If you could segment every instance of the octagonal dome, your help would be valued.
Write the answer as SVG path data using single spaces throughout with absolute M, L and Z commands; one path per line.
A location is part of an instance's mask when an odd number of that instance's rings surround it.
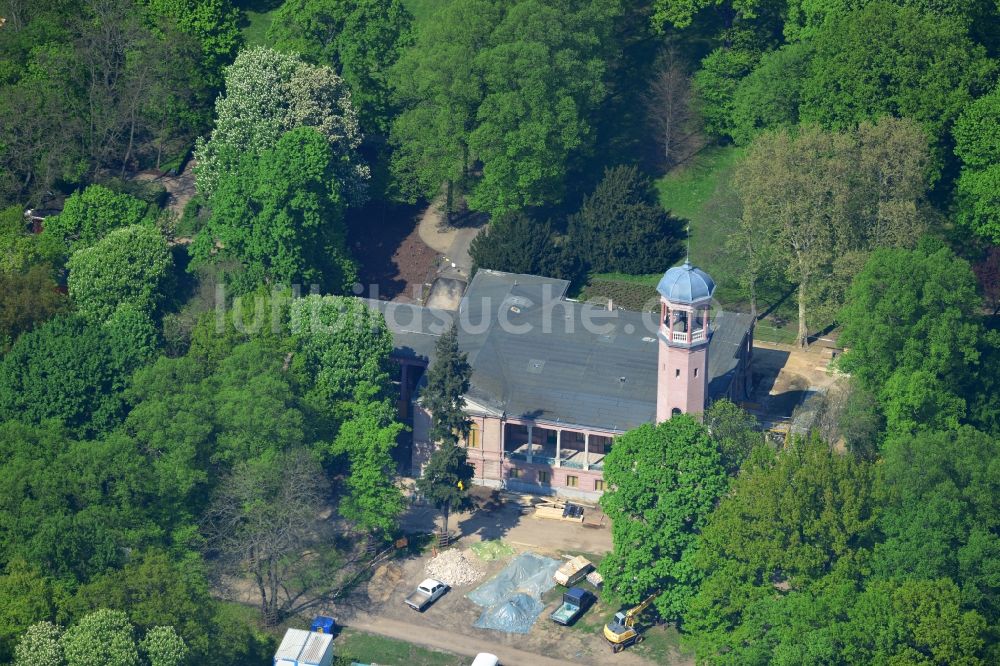
M 708 274 L 686 262 L 681 266 L 672 268 L 667 271 L 658 283 L 657 290 L 666 300 L 674 303 L 689 304 L 711 298 L 714 293 L 715 283 Z

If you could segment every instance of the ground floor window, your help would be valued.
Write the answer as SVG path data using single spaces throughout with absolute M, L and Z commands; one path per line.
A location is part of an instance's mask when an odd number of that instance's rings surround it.
M 537 479 L 538 483 L 543 484 L 548 484 L 550 481 L 550 473 L 547 471 L 538 471 L 537 475 Z
M 604 491 L 605 487 L 605 483 L 603 479 L 596 479 L 594 482 L 594 491 Z
M 508 477 L 512 479 L 519 479 L 521 476 L 521 470 L 517 468 L 511 468 L 508 473 Z
M 578 487 L 579 481 L 578 477 L 573 475 L 568 475 L 566 478 L 566 486 L 574 488 Z

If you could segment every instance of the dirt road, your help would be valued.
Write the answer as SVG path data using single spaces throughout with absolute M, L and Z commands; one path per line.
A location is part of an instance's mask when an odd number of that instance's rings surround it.
M 448 631 L 435 629 L 424 625 L 396 619 L 366 615 L 356 615 L 346 625 L 361 630 L 435 649 L 443 650 L 467 656 L 471 659 L 480 652 L 490 652 L 497 655 L 504 666 L 564 666 L 568 663 L 592 663 L 590 662 L 569 662 L 558 659 L 554 659 L 508 646 L 495 644 L 484 644 L 481 639 L 459 631 Z M 626 651 L 617 655 L 608 654 L 606 663 L 613 663 L 617 666 L 649 666 L 650 662 Z

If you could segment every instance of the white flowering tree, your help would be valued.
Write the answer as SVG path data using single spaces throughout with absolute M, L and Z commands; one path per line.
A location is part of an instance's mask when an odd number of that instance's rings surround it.
M 15 649 L 14 666 L 64 666 L 65 661 L 60 641 L 61 628 L 49 622 L 39 622 L 30 626 L 21 637 Z
M 157 626 L 149 629 L 141 641 L 137 641 L 137 631 L 125 612 L 119 610 L 99 609 L 84 616 L 75 624 L 64 632 L 60 626 L 44 621 L 31 625 L 21 637 L 15 649 L 14 666 L 181 666 L 187 662 L 190 652 L 186 644 L 172 626 Z
M 329 67 L 309 65 L 293 54 L 282 53 L 265 47 L 254 47 L 241 52 L 225 73 L 225 92 L 216 100 L 216 125 L 208 141 L 200 139 L 196 147 L 196 181 L 199 192 L 210 196 L 214 191 L 221 173 L 235 168 L 238 157 L 249 154 L 256 155 L 275 148 L 282 134 L 297 127 L 310 126 L 318 130 L 330 143 L 338 169 L 336 176 L 350 204 L 362 203 L 370 172 L 356 151 L 363 138 L 349 91 L 340 77 Z

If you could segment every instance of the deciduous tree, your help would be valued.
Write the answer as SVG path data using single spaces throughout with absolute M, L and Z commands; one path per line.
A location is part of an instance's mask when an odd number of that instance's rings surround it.
M 851 285 L 848 300 L 840 318 L 843 323 L 843 341 L 851 349 L 843 358 L 843 367 L 857 377 L 863 387 L 877 397 L 887 418 L 889 430 L 903 432 L 918 428 L 952 427 L 965 418 L 968 400 L 975 400 L 978 392 L 974 387 L 979 370 L 980 353 L 987 341 L 979 316 L 980 301 L 971 268 L 946 248 L 921 248 L 916 250 L 880 250 L 875 252 Z
M 834 452 L 818 438 L 803 440 L 796 438 L 777 454 L 763 447 L 757 448 L 704 526 L 696 554 L 692 559 L 692 575 L 704 578 L 684 617 L 686 629 L 691 633 L 699 655 L 710 663 L 771 664 L 775 645 L 787 640 L 836 661 L 827 637 L 818 634 L 802 639 L 807 630 L 828 627 L 832 616 L 843 613 L 876 534 L 877 504 L 873 496 L 874 470 L 869 464 Z M 802 656 L 792 655 L 777 663 L 801 663 Z M 833 594 L 830 598 L 821 593 L 825 588 Z
M 294 613 L 306 599 L 330 591 L 337 583 L 336 551 L 328 546 L 309 552 L 320 537 L 319 513 L 326 494 L 323 471 L 313 455 L 301 448 L 256 460 L 237 463 L 229 477 L 221 482 L 211 507 L 204 516 L 204 527 L 210 551 L 218 557 L 224 571 L 249 573 L 257 591 L 258 605 L 265 624 L 272 626 L 290 613 Z
M 245 267 L 247 292 L 265 282 L 272 285 L 317 284 L 336 290 L 344 290 L 354 281 L 356 268 L 346 249 L 346 232 L 343 220 L 346 198 L 345 184 L 338 177 L 338 160 L 325 137 L 313 127 L 300 127 L 281 135 L 274 148 L 245 154 L 231 170 L 217 175 L 211 200 L 212 216 L 195 238 L 190 250 L 198 265 L 236 260 Z
M 307 61 L 334 67 L 350 88 L 352 102 L 357 109 L 360 122 L 365 131 L 386 135 L 396 110 L 391 94 L 389 79 L 391 69 L 411 40 L 411 16 L 401 0 L 362 0 L 358 3 L 341 0 L 293 0 L 284 4 L 277 10 L 269 33 L 278 49 L 298 53 Z
M 150 220 L 148 204 L 127 194 L 119 193 L 100 185 L 91 185 L 85 189 L 74 193 L 67 198 L 63 209 L 59 215 L 46 219 L 43 234 L 65 243 L 67 256 L 75 249 L 92 246 L 113 230 L 134 225 L 148 224 Z
M 279 139 L 291 130 L 305 126 L 314 128 L 329 144 L 328 180 L 336 181 L 337 189 L 348 203 L 362 203 L 368 171 L 356 152 L 362 138 L 355 111 L 343 81 L 328 67 L 309 65 L 294 55 L 284 54 L 262 46 L 243 50 L 226 70 L 226 93 L 216 100 L 216 123 L 209 139 L 198 143 L 195 152 L 198 163 L 196 170 L 198 190 L 204 194 L 214 194 L 223 176 L 245 166 L 239 163 L 245 157 L 253 159 L 279 147 Z
M 691 566 L 698 535 L 718 499 L 725 493 L 728 483 L 720 455 L 706 428 L 689 415 L 680 415 L 657 425 L 643 425 L 615 439 L 614 445 L 604 461 L 604 473 L 609 489 L 601 498 L 601 506 L 612 522 L 613 551 L 602 561 L 600 568 L 607 584 L 628 604 L 637 603 L 649 594 L 658 593 L 654 604 L 664 619 L 676 620 L 686 611 L 688 602 L 697 589 L 698 577 Z
M 27 423 L 39 423 L 46 419 L 57 419 L 76 432 L 85 433 L 109 429 L 116 424 L 121 408 L 120 391 L 125 378 L 119 375 L 117 362 L 103 332 L 74 316 L 60 315 L 20 337 L 0 364 L 0 414 L 5 419 L 17 419 Z
M 125 612 L 102 609 L 84 616 L 78 623 L 66 630 L 61 639 L 67 666 L 139 666 L 139 655 L 135 640 L 135 630 Z
M 650 124 L 658 134 L 663 164 L 668 169 L 690 157 L 701 144 L 698 124 L 699 118 L 695 106 L 690 75 L 678 55 L 676 49 L 670 48 L 664 55 L 660 68 L 653 79 L 646 97 L 647 113 Z
M 59 641 L 61 633 L 61 628 L 47 621 L 43 621 L 31 625 L 20 639 L 15 650 L 14 666 L 64 666 L 65 662 L 62 646 Z
M 94 245 L 76 251 L 67 264 L 69 269 L 68 288 L 80 314 L 95 324 L 110 321 L 118 307 L 127 307 L 147 315 L 154 314 L 163 297 L 163 286 L 173 264 L 165 239 L 157 229 L 138 225 L 134 225 L 113 231 Z
M 978 234 L 996 244 L 1000 242 L 1000 182 L 1000 89 L 998 88 L 968 105 L 962 112 L 954 127 L 955 152 L 962 162 L 962 171 L 958 180 L 957 193 L 960 220 Z

